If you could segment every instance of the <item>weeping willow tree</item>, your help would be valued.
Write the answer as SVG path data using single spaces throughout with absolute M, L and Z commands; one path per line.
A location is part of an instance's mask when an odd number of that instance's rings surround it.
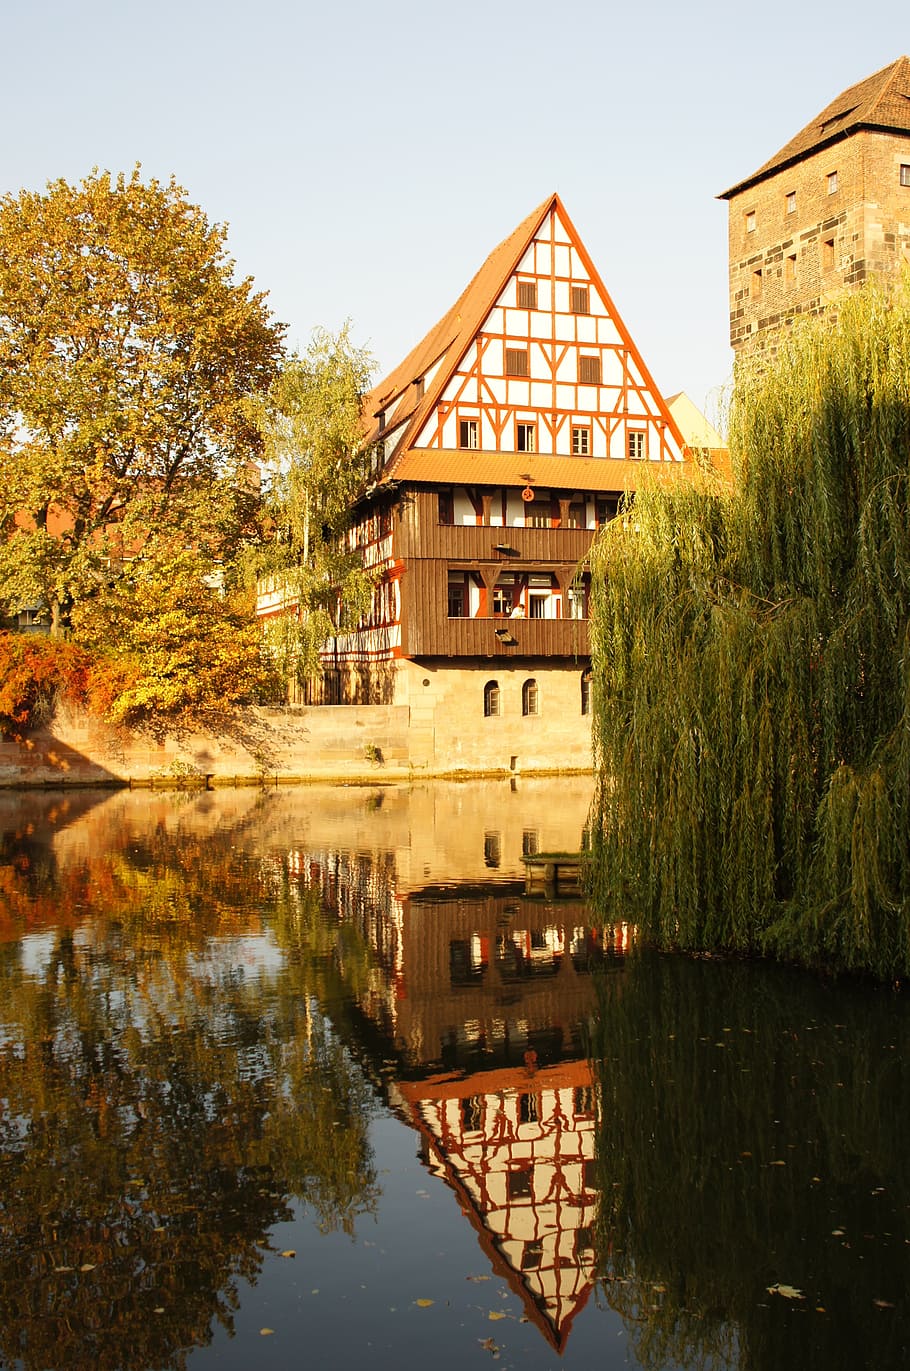
M 599 780 L 593 827 L 595 893 L 604 904 L 633 910 L 645 938 L 664 946 L 766 952 L 898 978 L 910 968 L 910 282 L 892 296 L 873 286 L 844 301 L 837 313 L 788 334 L 775 358 L 738 374 L 731 423 L 732 491 L 704 481 L 671 491 L 650 489 L 638 494 L 632 517 L 609 529 L 592 551 L 592 648 L 595 666 L 595 746 Z

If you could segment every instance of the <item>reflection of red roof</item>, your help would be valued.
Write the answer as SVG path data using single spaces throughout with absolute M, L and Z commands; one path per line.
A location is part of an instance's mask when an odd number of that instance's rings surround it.
M 587 1302 L 594 1284 L 593 1275 L 588 1275 L 570 1310 L 556 1319 L 551 1316 L 530 1283 L 531 1273 L 519 1270 L 509 1261 L 488 1222 L 487 1217 L 454 1159 L 446 1150 L 443 1142 L 428 1125 L 423 1109 L 428 1103 L 484 1097 L 592 1086 L 591 1066 L 585 1061 L 572 1061 L 534 1070 L 523 1067 L 511 1067 L 464 1076 L 438 1075 L 422 1081 L 399 1082 L 396 1089 L 408 1107 L 409 1120 L 427 1142 L 457 1198 L 497 1276 L 504 1279 L 521 1302 L 528 1318 L 558 1353 L 563 1352 L 575 1318 Z
M 722 193 L 720 199 L 729 199 L 777 172 L 863 128 L 910 134 L 910 59 L 903 55 L 894 62 L 843 92 L 768 161 L 749 177 Z

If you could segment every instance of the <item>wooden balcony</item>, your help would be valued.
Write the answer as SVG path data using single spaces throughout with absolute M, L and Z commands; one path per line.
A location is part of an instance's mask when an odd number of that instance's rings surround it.
M 523 565 L 560 564 L 578 564 L 587 553 L 595 536 L 594 531 L 576 528 L 542 528 L 444 525 L 435 520 L 421 519 L 418 526 L 403 524 L 399 535 L 398 554 L 410 562 L 420 559 L 445 560 L 448 564 L 503 562 L 519 568 Z
M 415 605 L 406 618 L 406 639 L 404 650 L 410 657 L 468 657 L 496 659 L 539 657 L 560 657 L 585 661 L 589 653 L 588 621 L 573 619 L 485 618 L 446 618 L 430 611 L 428 606 Z

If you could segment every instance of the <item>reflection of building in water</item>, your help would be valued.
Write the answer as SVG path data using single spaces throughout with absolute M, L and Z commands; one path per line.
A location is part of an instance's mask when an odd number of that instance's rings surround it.
M 581 898 L 557 900 L 525 895 L 522 882 L 433 886 L 396 893 L 394 863 L 372 852 L 307 851 L 291 853 L 290 868 L 304 886 L 317 887 L 333 915 L 359 932 L 359 943 L 369 949 L 368 974 L 361 963 L 351 994 L 372 1028 L 379 1030 L 384 1058 L 398 1058 L 398 1081 L 389 1084 L 390 1102 L 421 1135 L 423 1159 L 454 1191 L 498 1277 L 507 1281 L 522 1301 L 527 1315 L 556 1350 L 563 1351 L 574 1317 L 587 1300 L 597 1272 L 592 1233 L 598 1198 L 593 1182 L 596 1101 L 589 1066 L 584 1060 L 584 1027 L 594 1007 L 591 967 L 619 961 L 628 944 L 628 926 L 598 926 Z
M 293 853 L 289 857 L 290 869 L 307 887 L 318 886 L 327 905 L 345 922 L 355 927 L 372 955 L 369 976 L 360 978 L 356 993 L 359 1009 L 384 1033 L 406 1072 L 442 1067 L 468 1069 L 520 1063 L 528 1049 L 536 1052 L 541 1066 L 582 1052 L 581 1030 L 593 1003 L 590 968 L 628 950 L 629 926 L 595 925 L 588 905 L 580 899 L 554 901 L 526 896 L 519 885 L 457 886 L 396 894 L 391 863 L 373 854 L 347 852 Z
M 522 1301 L 528 1316 L 558 1351 L 563 1351 L 574 1318 L 589 1296 L 597 1272 L 592 1232 L 598 1201 L 593 1181 L 595 1102 L 590 1070 L 585 1062 L 573 1061 L 537 1070 L 531 1058 L 529 1066 L 484 1072 L 460 1078 L 440 1077 L 401 1083 L 397 1091 L 403 1111 L 422 1136 L 427 1165 L 453 1188 L 498 1276 L 505 1279 Z

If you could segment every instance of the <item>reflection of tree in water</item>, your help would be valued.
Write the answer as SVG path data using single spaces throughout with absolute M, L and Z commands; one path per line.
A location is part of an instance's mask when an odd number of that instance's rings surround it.
M 351 1231 L 357 1215 L 373 1207 L 378 1188 L 367 1135 L 370 1096 L 367 1085 L 317 1008 L 324 975 L 318 900 L 276 898 L 272 874 L 231 850 L 229 838 L 172 837 L 162 829 L 87 860 L 77 880 L 71 872 L 57 880 L 58 920 L 44 934 L 37 974 L 27 974 L 17 944 L 7 944 L 0 959 L 0 1298 L 0 1357 L 32 1368 L 181 1366 L 188 1348 L 210 1341 L 215 1320 L 230 1329 L 240 1279 L 254 1280 L 261 1266 L 270 1226 L 291 1216 L 291 1198 L 298 1198 L 323 1228 Z M 92 916 L 65 907 L 70 891 L 91 889 Z
M 910 1344 L 910 1313 L 906 1298 L 910 1268 L 910 1188 L 906 1168 L 910 1131 L 907 1109 L 910 1063 L 900 1050 L 907 1040 L 907 1004 L 883 993 L 827 988 L 774 968 L 637 959 L 630 962 L 620 990 L 605 980 L 592 1049 L 600 1098 L 599 1153 L 601 1293 L 624 1317 L 637 1354 L 645 1368 L 735 1366 L 740 1371 L 843 1371 L 904 1366 Z

